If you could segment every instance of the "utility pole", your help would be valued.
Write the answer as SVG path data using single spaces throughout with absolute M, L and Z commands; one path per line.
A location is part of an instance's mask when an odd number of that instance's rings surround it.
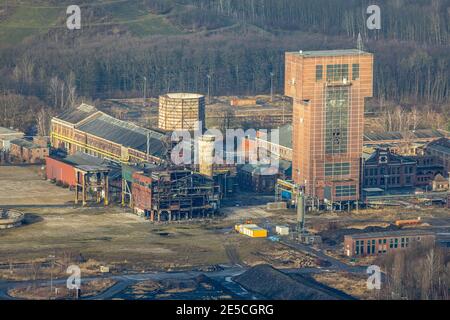
M 272 72 L 270 72 L 270 97 L 271 95 L 270 101 L 273 102 L 273 81 L 274 73 Z
M 207 82 L 208 82 L 207 86 L 207 90 L 208 104 L 212 103 L 211 102 L 210 95 L 210 85 L 211 75 L 209 74 L 207 74 Z
M 145 108 L 146 104 L 146 97 L 147 91 L 146 93 L 147 87 L 147 77 L 145 76 L 143 76 L 144 81 L 143 96 L 143 105 Z

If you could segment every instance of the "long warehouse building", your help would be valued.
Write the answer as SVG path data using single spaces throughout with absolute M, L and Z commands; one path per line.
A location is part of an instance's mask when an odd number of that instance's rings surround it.
M 163 163 L 167 153 L 167 147 L 165 141 L 166 135 L 162 133 L 137 126 L 131 123 L 119 120 L 110 116 L 90 105 L 82 104 L 79 107 L 69 110 L 58 116 L 52 118 L 51 123 L 51 143 L 54 148 L 66 150 L 68 154 L 74 154 L 77 152 L 83 152 L 94 156 L 111 160 L 120 163 L 139 163 L 148 162 L 158 164 Z

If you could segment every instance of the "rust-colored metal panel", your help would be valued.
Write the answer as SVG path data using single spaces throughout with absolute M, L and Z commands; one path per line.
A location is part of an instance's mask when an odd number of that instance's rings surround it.
M 136 172 L 132 174 L 133 179 L 132 188 L 132 192 L 134 207 L 141 210 L 151 210 L 152 200 L 152 192 L 151 185 L 152 181 L 151 177 L 146 176 L 141 172 Z
M 76 184 L 75 171 L 74 167 L 68 164 L 53 158 L 46 157 L 46 171 L 47 179 L 55 179 L 71 186 L 75 186 Z

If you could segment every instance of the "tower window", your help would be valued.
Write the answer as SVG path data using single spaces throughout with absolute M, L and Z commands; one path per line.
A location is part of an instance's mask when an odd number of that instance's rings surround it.
M 316 81 L 321 81 L 323 78 L 323 66 L 321 65 L 316 65 Z
M 347 139 L 349 115 L 348 116 L 349 106 L 349 92 L 347 87 L 333 87 L 327 89 L 326 96 L 326 106 L 325 137 L 325 152 L 328 154 L 338 154 L 347 152 Z
M 342 81 L 345 79 L 349 79 L 348 74 L 349 76 L 349 68 L 348 64 L 337 64 L 333 65 L 327 65 L 327 81 Z
M 360 75 L 359 73 L 360 71 L 360 65 L 358 64 L 353 64 L 352 67 L 352 79 L 355 80 L 359 79 Z

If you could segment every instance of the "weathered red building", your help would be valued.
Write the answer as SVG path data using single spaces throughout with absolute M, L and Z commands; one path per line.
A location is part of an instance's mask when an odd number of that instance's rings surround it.
M 46 176 L 48 180 L 53 180 L 58 181 L 71 187 L 74 187 L 76 184 L 76 179 L 74 166 L 70 164 L 63 162 L 62 160 L 49 157 L 46 157 Z
M 152 208 L 152 184 L 151 186 L 152 181 L 151 177 L 145 175 L 144 172 L 136 172 L 132 174 L 133 183 L 132 184 L 132 193 L 134 208 L 135 212 L 148 216 Z M 151 216 L 152 221 L 154 216 Z
M 345 255 L 352 257 L 361 257 L 371 255 L 385 254 L 390 252 L 395 251 L 409 247 L 413 242 L 426 244 L 430 243 L 434 243 L 436 237 L 433 232 L 421 230 L 399 230 L 401 231 L 381 232 L 365 233 L 348 235 L 344 236 L 344 247 Z
M 13 161 L 18 161 L 22 163 L 34 164 L 39 163 L 43 163 L 45 159 L 49 154 L 49 147 L 43 147 L 32 142 L 24 139 L 15 139 L 10 142 L 10 148 L 9 152 L 11 157 Z
M 75 186 L 77 182 L 76 177 L 76 170 L 77 166 L 99 166 L 104 165 L 103 160 L 96 157 L 78 152 L 77 153 L 63 157 L 57 156 L 50 156 L 46 157 L 46 176 L 48 180 L 54 180 L 63 184 L 65 184 L 71 187 Z
M 372 96 L 373 90 L 373 54 L 359 50 L 351 49 L 346 50 L 311 51 L 287 52 L 285 58 L 285 94 L 293 99 L 293 132 L 292 136 L 293 154 L 293 180 L 304 188 L 306 196 L 316 199 L 322 203 L 331 203 L 340 206 L 349 204 L 360 199 L 359 187 L 360 183 L 360 160 L 362 155 L 364 120 L 364 107 L 365 99 Z

